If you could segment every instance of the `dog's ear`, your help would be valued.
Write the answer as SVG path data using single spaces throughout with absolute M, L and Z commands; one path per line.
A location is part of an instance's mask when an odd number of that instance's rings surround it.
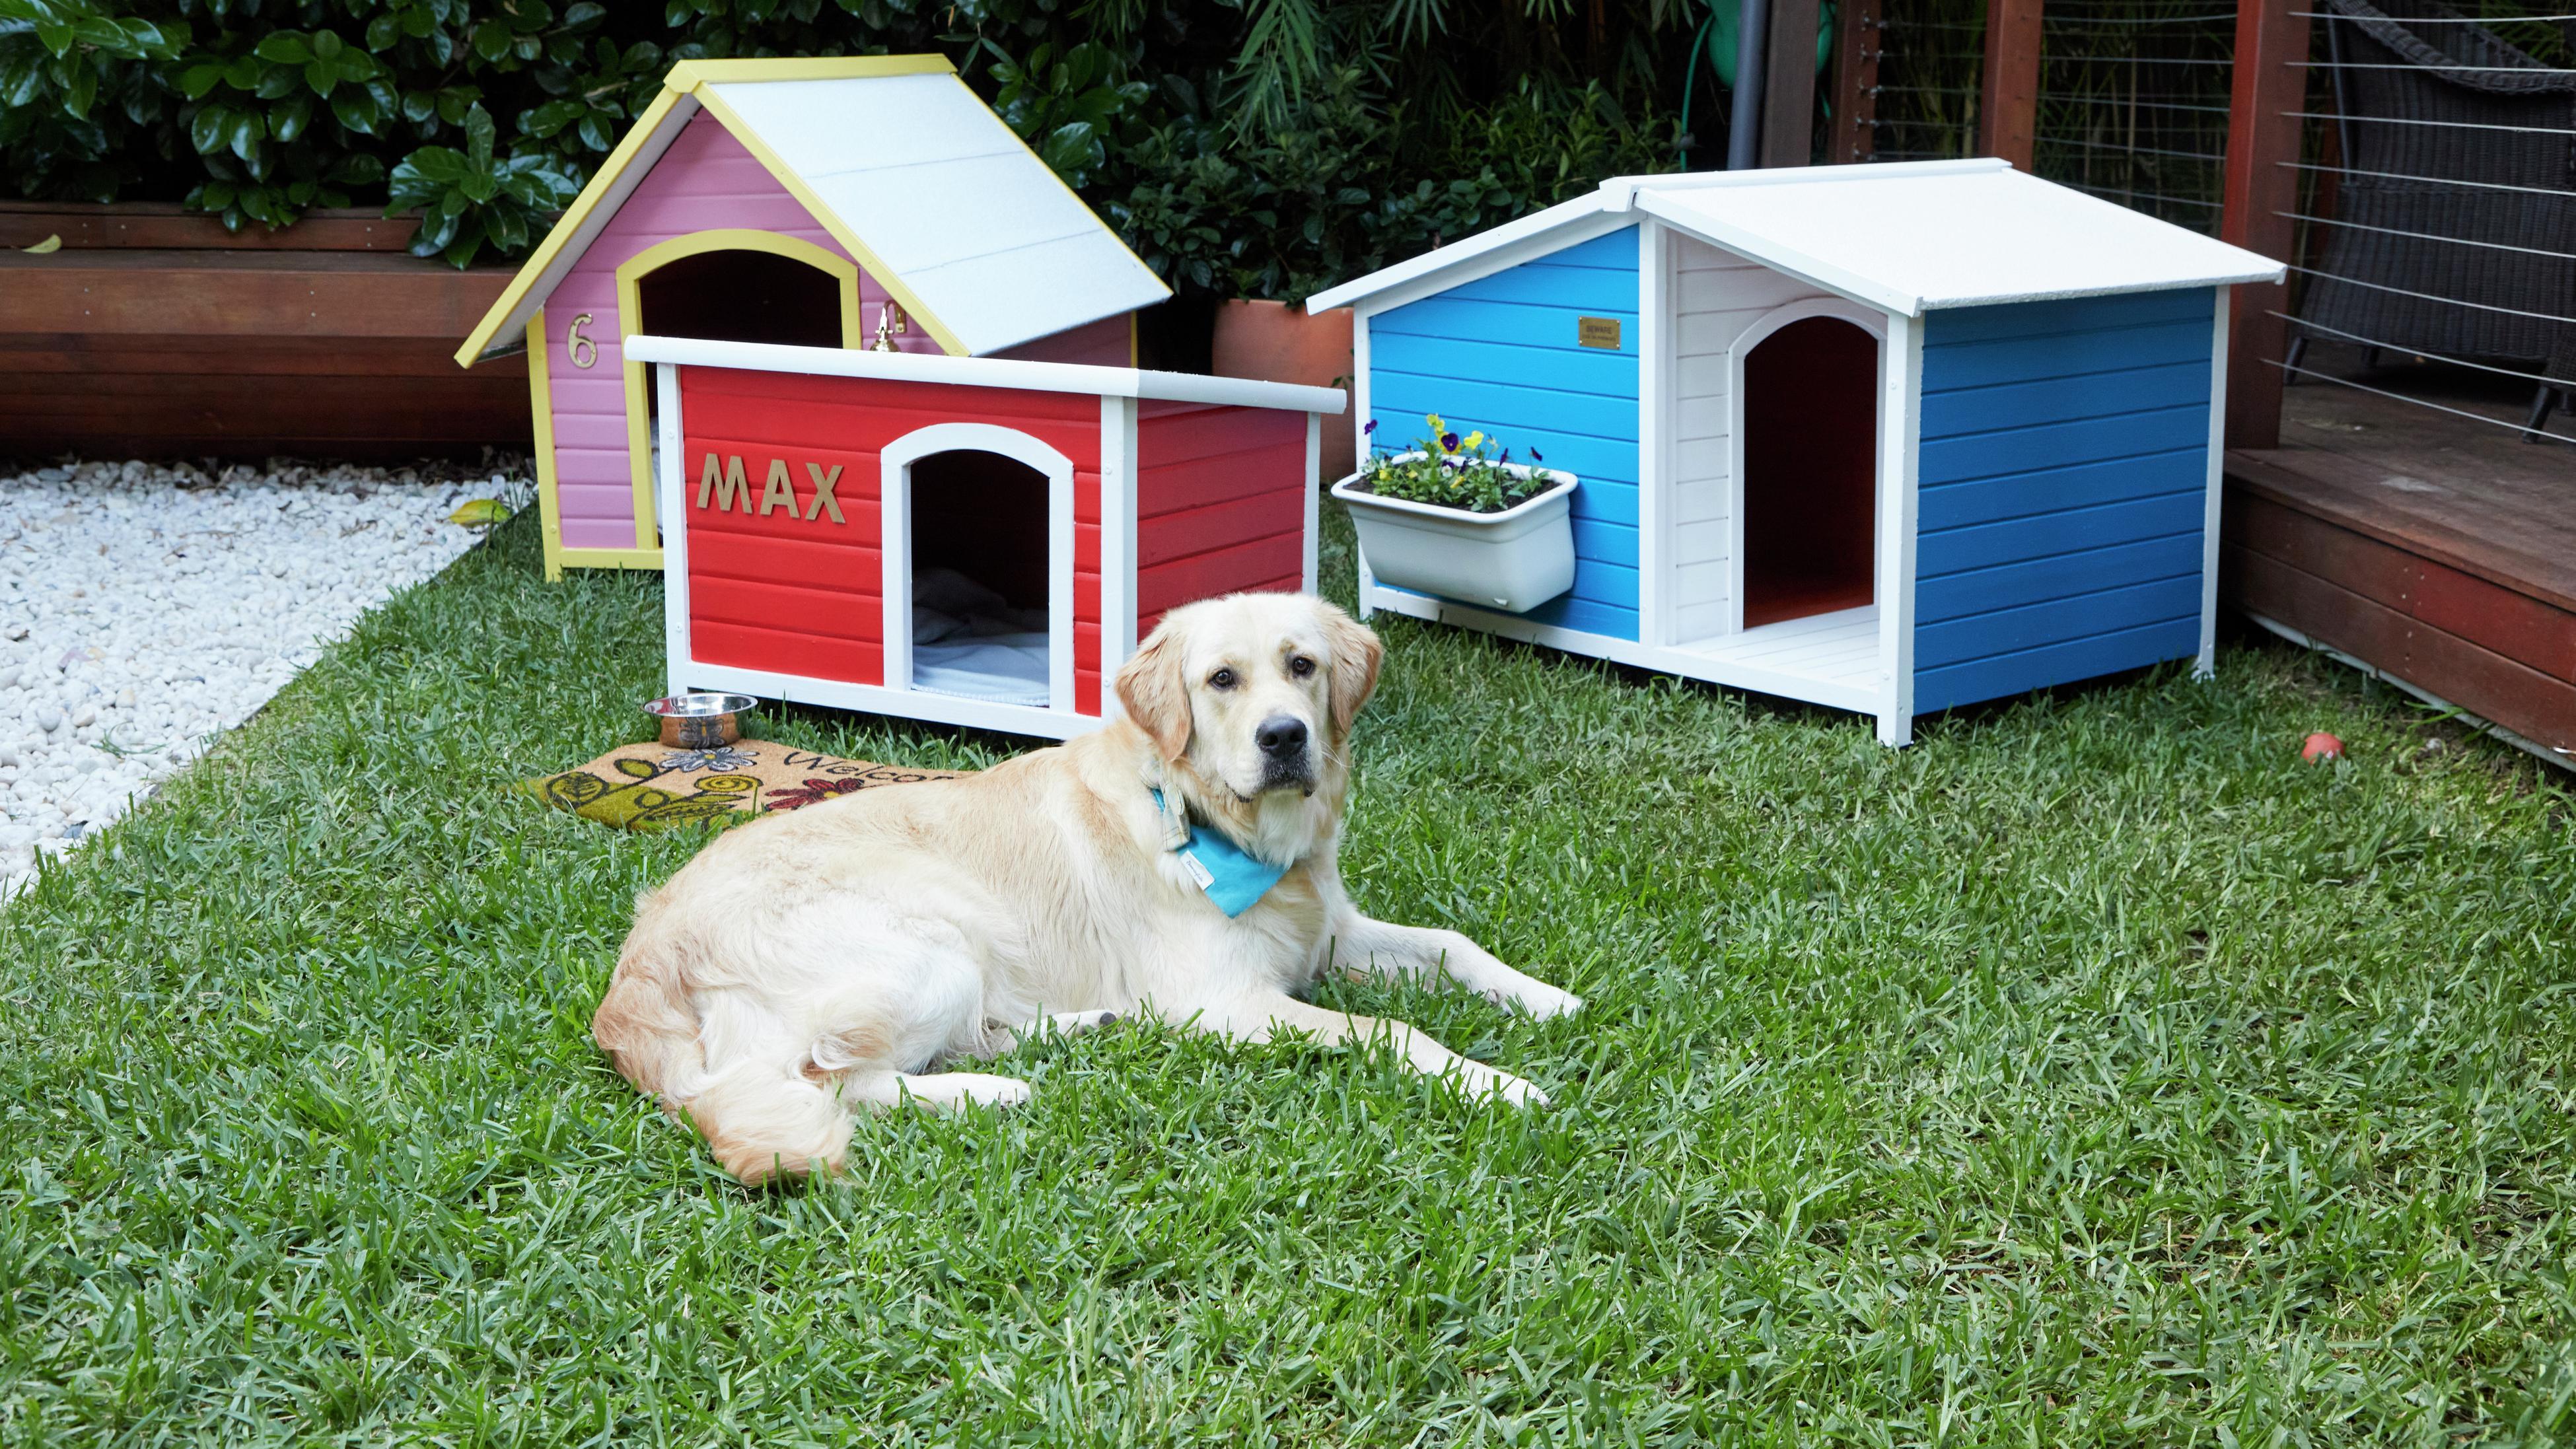
M 1116 693 L 1127 715 L 1149 734 L 1166 762 L 1177 760 L 1187 750 L 1192 732 L 1192 713 L 1182 669 L 1182 649 L 1178 632 L 1166 621 L 1157 627 L 1135 655 L 1122 666 L 1115 678 Z
M 1374 632 L 1331 603 L 1320 600 L 1314 602 L 1331 657 L 1329 703 L 1335 740 L 1346 737 L 1356 716 L 1376 687 L 1385 649 Z

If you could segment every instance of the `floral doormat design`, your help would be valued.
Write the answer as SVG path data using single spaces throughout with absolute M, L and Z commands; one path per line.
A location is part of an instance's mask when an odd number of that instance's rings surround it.
M 821 754 L 746 738 L 733 745 L 702 751 L 679 750 L 653 742 L 623 746 L 572 770 L 526 781 L 523 787 L 555 807 L 601 823 L 629 829 L 735 822 L 772 811 L 791 810 L 864 789 L 956 777 L 961 772 L 895 767 Z

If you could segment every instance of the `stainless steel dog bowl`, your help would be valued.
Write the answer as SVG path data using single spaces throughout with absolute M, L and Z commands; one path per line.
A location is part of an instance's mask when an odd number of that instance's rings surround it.
M 654 699 L 643 708 L 660 719 L 660 744 L 677 749 L 704 750 L 731 744 L 741 739 L 738 715 L 756 706 L 756 698 L 736 693 L 694 692 Z

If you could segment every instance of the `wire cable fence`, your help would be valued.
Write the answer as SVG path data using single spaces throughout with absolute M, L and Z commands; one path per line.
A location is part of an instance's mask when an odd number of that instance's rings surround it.
M 2234 14 L 2199 0 L 2054 0 L 2044 10 L 2042 68 L 2034 168 L 2040 175 L 2200 231 L 2216 232 L 2223 179 Z M 1985 35 L 1986 0 L 1890 0 L 1881 30 L 1876 114 L 1871 123 L 1878 160 L 1943 159 L 1975 154 Z
M 2556 6 L 2496 0 L 2321 0 L 2311 8 L 2304 104 L 2288 114 L 2304 128 L 2300 159 L 2278 163 L 2299 173 L 2294 243 L 2285 356 L 2265 359 L 2297 387 L 2330 385 L 2515 432 L 2533 443 L 2576 443 L 2576 219 L 2576 20 Z
M 2330 386 L 2419 406 L 2427 416 L 2471 417 L 2538 441 L 2576 441 L 2576 18 L 2560 0 L 2311 0 L 2305 100 L 2291 114 L 2302 126 L 2296 206 L 2280 214 L 2294 223 L 2285 355 L 2250 359 L 2304 389 Z M 2044 9 L 2034 168 L 2043 177 L 2208 235 L 2221 229 L 2236 17 L 2202 0 L 2051 0 Z M 1886 0 L 1877 42 L 1878 87 L 1871 129 L 1877 160 L 1935 159 L 1975 154 L 1987 0 Z
M 2185 227 L 2213 235 L 2219 227 L 2224 173 L 2235 15 L 2217 12 L 2202 0 L 2077 0 L 2045 9 L 2034 168 L 2038 174 Z

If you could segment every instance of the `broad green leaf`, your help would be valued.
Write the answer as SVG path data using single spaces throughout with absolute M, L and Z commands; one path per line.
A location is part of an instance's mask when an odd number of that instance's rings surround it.
M 495 246 L 505 252 L 517 251 L 526 247 L 529 236 L 526 214 L 516 207 L 502 206 L 491 210 L 486 216 L 486 233 Z
M 1069 178 L 1090 166 L 1099 164 L 1105 157 L 1104 146 L 1095 138 L 1094 129 L 1088 122 L 1075 122 L 1058 128 L 1048 136 L 1039 153 L 1042 160 L 1061 175 Z
M 231 141 L 233 111 L 221 105 L 208 105 L 199 110 L 190 123 L 190 141 L 195 150 L 201 154 L 211 154 L 225 149 Z
M 269 117 L 270 133 L 281 142 L 292 143 L 303 133 L 310 119 L 312 108 L 311 100 L 297 96 L 272 108 Z
M 478 103 L 469 109 L 464 125 L 468 143 L 467 154 L 471 166 L 476 172 L 488 171 L 492 165 L 496 134 L 496 125 L 489 113 Z
M 314 53 L 301 36 L 291 31 L 280 30 L 271 32 L 261 40 L 253 51 L 258 57 L 281 65 L 300 66 L 314 59 Z
M 372 135 L 377 133 L 384 119 L 384 109 L 375 95 L 364 87 L 347 86 L 338 88 L 330 101 L 334 115 L 344 127 L 361 134 Z

